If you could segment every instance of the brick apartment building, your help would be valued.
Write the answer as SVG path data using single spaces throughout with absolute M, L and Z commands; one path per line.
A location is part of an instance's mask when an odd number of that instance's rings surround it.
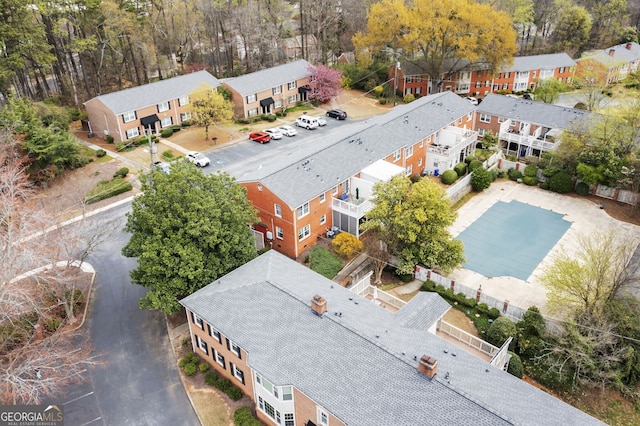
M 636 72 L 640 61 L 640 44 L 633 42 L 628 42 L 600 50 L 592 51 L 584 53 L 581 58 L 577 60 L 577 76 L 583 79 L 593 80 L 602 86 L 610 85 L 623 80 L 631 73 Z

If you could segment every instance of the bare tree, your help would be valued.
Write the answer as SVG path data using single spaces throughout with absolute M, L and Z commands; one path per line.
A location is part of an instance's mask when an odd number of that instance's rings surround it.
M 373 264 L 375 277 L 374 282 L 379 285 L 382 281 L 381 278 L 383 270 L 388 263 L 390 256 L 385 242 L 381 238 L 379 234 L 372 230 L 371 230 L 369 235 L 363 241 L 365 251 L 370 258 Z

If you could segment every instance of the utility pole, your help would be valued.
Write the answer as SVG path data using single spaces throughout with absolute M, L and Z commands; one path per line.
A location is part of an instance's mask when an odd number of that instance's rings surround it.
M 398 72 L 400 69 L 400 62 L 396 60 L 394 75 L 394 82 L 393 101 L 395 107 L 397 105 L 396 98 L 398 83 Z
M 150 125 L 147 129 L 147 135 L 149 147 L 150 157 L 150 169 L 152 170 L 154 165 L 153 156 L 153 145 L 151 137 L 151 129 Z

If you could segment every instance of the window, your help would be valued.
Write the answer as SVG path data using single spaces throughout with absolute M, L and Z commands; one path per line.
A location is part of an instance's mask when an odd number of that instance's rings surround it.
M 283 397 L 281 398 L 285 401 L 289 401 L 292 400 L 292 387 L 290 386 L 286 386 L 282 387 L 282 391 Z
M 478 135 L 481 137 L 484 136 L 486 129 L 480 128 L 478 131 Z
M 275 419 L 275 411 L 274 407 L 269 404 L 268 402 L 264 401 L 264 410 L 266 414 L 268 414 L 271 418 Z
M 504 83 L 502 86 L 502 90 L 508 90 L 508 83 Z
M 482 82 L 480 81 L 476 81 L 475 83 L 475 87 L 478 88 L 482 86 Z
M 306 226 L 300 229 L 298 235 L 299 240 L 301 240 L 309 236 L 310 234 L 310 225 L 306 225 Z
M 274 108 L 281 108 L 282 106 L 282 100 L 280 99 L 278 99 L 274 101 Z
M 263 412 L 264 410 L 264 402 L 261 396 L 257 397 L 259 398 L 259 407 Z
M 241 357 L 241 350 L 239 346 L 232 342 L 231 343 L 231 351 L 234 353 L 239 357 Z
M 559 72 L 560 73 L 564 73 L 566 69 L 565 67 L 560 67 Z
M 317 415 L 318 423 L 322 425 L 328 425 L 328 415 L 323 409 L 319 408 L 318 407 Z
M 332 188 L 332 195 L 337 195 L 338 193 L 338 187 L 336 186 Z
M 287 85 L 288 90 L 291 90 L 296 88 L 297 86 L 297 82 L 295 81 L 291 81 L 293 82 L 289 82 Z
M 274 204 L 275 215 L 278 217 L 282 217 L 282 210 L 280 205 L 278 204 Z
M 419 158 L 418 161 L 418 166 L 422 166 L 422 158 Z
M 170 109 L 169 102 L 164 102 L 157 105 L 158 111 L 158 112 L 162 112 L 166 111 Z
M 283 424 L 286 426 L 295 426 L 294 414 L 292 413 L 285 413 L 284 416 L 285 423 Z
M 532 71 L 532 77 L 535 78 L 537 74 L 537 71 L 533 70 L 535 71 Z
M 244 379 L 244 375 L 243 371 L 238 368 L 237 366 L 233 365 L 233 370 L 232 372 L 235 377 L 243 384 L 245 383 Z
M 180 113 L 180 118 L 181 122 L 184 121 L 191 119 L 192 116 L 190 112 L 182 112 L 184 113 Z
M 281 424 L 281 416 L 279 411 L 277 409 L 276 412 L 276 422 L 279 424 Z
M 134 128 L 126 130 L 126 138 L 129 139 L 133 137 L 136 137 L 140 135 L 138 126 Z
M 272 93 L 273 95 L 280 94 L 282 91 L 282 85 L 277 86 L 272 88 Z
M 198 325 L 203 331 L 204 329 L 204 324 L 203 320 L 194 313 L 192 311 L 192 321 L 193 323 Z
M 319 199 L 320 203 L 324 203 L 325 201 L 325 193 L 322 193 L 319 197 Z
M 123 113 L 122 118 L 123 116 L 123 122 L 125 123 L 130 122 L 136 119 L 136 115 L 135 111 L 129 111 L 131 112 L 127 112 Z
M 246 103 L 249 104 L 257 101 L 257 95 L 255 94 L 250 95 L 246 96 Z
M 226 369 L 225 359 L 224 356 L 217 351 L 215 351 L 215 358 L 217 363 L 223 367 L 223 369 Z
M 405 173 L 408 176 L 412 174 L 412 165 L 410 165 L 406 168 Z
M 400 150 L 398 150 L 393 153 L 393 160 L 394 162 L 399 160 L 401 156 L 401 154 Z
M 424 140 L 421 140 L 419 144 L 419 147 L 422 148 L 423 148 L 424 144 Z
M 308 214 L 309 212 L 309 204 L 308 202 L 302 205 L 303 206 L 298 207 L 297 212 L 297 217 L 300 218 Z
M 221 343 L 221 335 L 219 331 L 207 324 L 208 330 L 208 334 L 213 337 L 220 343 Z
M 320 219 L 320 224 L 322 225 L 326 223 L 326 215 L 322 215 Z
M 258 191 L 262 191 L 263 188 L 261 184 L 257 184 L 257 187 Z
M 276 227 L 276 236 L 277 238 L 282 240 L 284 237 L 283 229 L 281 227 L 277 226 Z
M 505 117 L 498 117 L 498 123 L 503 123 L 506 119 Z
M 279 398 L 279 394 L 278 387 L 276 386 L 274 386 L 273 390 L 273 394 L 277 400 Z
M 197 345 L 204 353 L 208 355 L 208 348 L 207 344 L 203 339 L 196 335 L 196 339 Z
M 253 117 L 258 115 L 258 108 L 253 108 L 248 111 L 248 115 L 249 117 Z
M 416 89 L 415 87 L 415 94 L 417 95 L 421 94 L 421 87 L 417 87 Z
M 506 72 L 505 74 L 505 78 L 510 78 L 510 72 Z
M 178 101 L 179 106 L 181 106 L 189 104 L 189 99 L 188 95 L 186 95 L 179 98 Z
M 172 117 L 166 117 L 161 120 L 161 127 L 167 127 L 172 125 Z
M 491 121 L 491 117 L 489 114 L 481 113 L 480 117 L 480 121 L 486 123 L 490 123 Z
M 422 80 L 422 76 L 416 76 L 415 78 L 415 82 L 421 82 Z
M 405 148 L 405 157 L 411 157 L 413 154 L 413 146 L 410 146 Z
M 288 101 L 289 103 L 293 103 L 297 102 L 297 95 L 291 95 L 288 97 Z

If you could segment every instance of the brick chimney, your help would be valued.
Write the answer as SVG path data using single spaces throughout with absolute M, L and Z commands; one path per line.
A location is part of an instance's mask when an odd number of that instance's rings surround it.
M 628 42 L 625 47 L 626 47 L 627 50 L 631 50 L 632 46 L 632 43 L 630 42 Z
M 608 55 L 613 57 L 615 53 L 615 49 L 610 49 L 608 53 L 610 54 Z
M 318 316 L 322 316 L 327 310 L 327 304 L 326 299 L 325 299 L 319 295 L 315 295 L 312 300 L 311 305 L 312 309 Z
M 418 371 L 422 374 L 431 379 L 436 375 L 437 371 L 438 364 L 436 359 L 432 357 L 426 356 L 428 355 L 423 355 L 420 359 L 418 363 Z

